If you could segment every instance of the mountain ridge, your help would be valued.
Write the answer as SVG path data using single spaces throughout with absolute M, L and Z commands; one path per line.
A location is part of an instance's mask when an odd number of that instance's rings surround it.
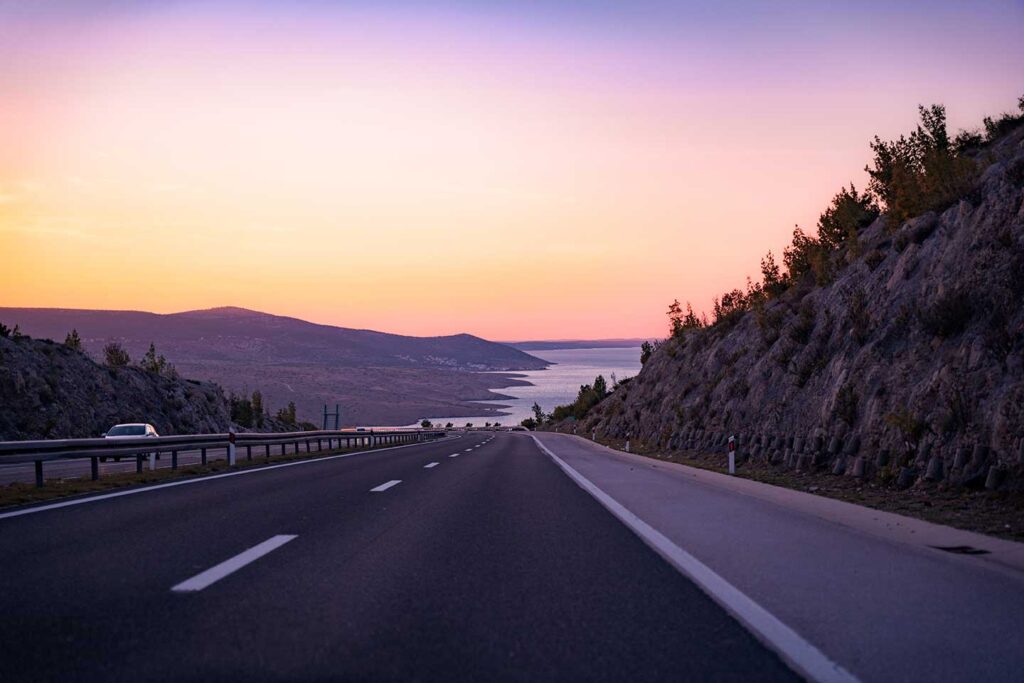
M 547 368 L 549 363 L 517 349 L 467 334 L 438 337 L 415 337 L 332 326 L 235 307 L 224 307 L 167 314 L 138 311 L 0 307 L 0 321 L 31 336 L 61 341 L 73 328 L 78 331 L 84 350 L 94 358 L 102 358 L 104 346 L 111 341 L 121 344 L 133 359 L 140 359 L 152 343 L 184 376 L 215 382 L 230 392 L 245 394 L 259 389 L 271 410 L 295 402 L 300 419 L 319 424 L 322 406 L 341 403 L 345 424 L 409 424 L 427 415 L 499 415 L 500 403 L 483 408 L 471 401 L 502 399 L 490 390 L 523 383 L 504 373 Z
M 475 370 L 528 370 L 545 368 L 549 363 L 512 347 L 466 333 L 436 336 L 411 336 L 311 322 L 299 318 L 228 306 L 163 314 L 134 310 L 27 307 L 0 307 L 0 319 L 10 326 L 17 324 L 30 336 L 58 340 L 73 328 L 78 331 L 87 350 L 98 353 L 102 344 L 112 340 L 122 342 L 133 355 L 142 354 L 152 341 L 172 362 L 191 362 L 206 357 L 209 344 L 193 345 L 198 340 L 208 341 L 211 335 L 238 339 L 290 335 L 289 341 L 333 364 L 384 365 L 420 365 Z M 272 362 L 315 360 L 262 345 L 257 354 L 260 360 Z M 175 344 L 189 344 L 189 354 L 179 353 Z M 235 345 L 234 351 L 245 351 Z

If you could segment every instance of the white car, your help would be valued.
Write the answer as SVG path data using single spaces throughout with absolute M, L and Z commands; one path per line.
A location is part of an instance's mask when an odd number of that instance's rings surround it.
M 135 438 L 156 437 L 160 436 L 151 424 L 145 423 L 126 423 L 115 425 L 102 436 L 107 439 L 124 439 Z M 114 461 L 119 461 L 121 457 L 114 457 Z M 105 461 L 106 457 L 101 457 L 100 460 Z M 158 459 L 160 454 L 157 454 Z

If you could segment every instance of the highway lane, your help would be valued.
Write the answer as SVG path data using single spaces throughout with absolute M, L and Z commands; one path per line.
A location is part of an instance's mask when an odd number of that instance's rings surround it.
M 383 678 L 434 680 L 529 679 L 654 680 L 677 679 L 794 680 L 796 676 L 700 590 L 660 558 L 565 475 L 525 435 L 472 433 L 460 438 L 211 479 L 0 520 L 0 680 L 54 679 Z

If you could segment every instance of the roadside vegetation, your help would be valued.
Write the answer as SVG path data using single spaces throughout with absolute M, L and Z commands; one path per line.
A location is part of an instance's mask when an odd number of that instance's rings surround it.
M 862 255 L 858 235 L 880 216 L 884 217 L 886 230 L 891 234 L 910 218 L 932 211 L 942 211 L 972 191 L 985 166 L 985 147 L 1024 121 L 1024 99 L 1023 95 L 1018 101 L 1018 114 L 1005 113 L 996 119 L 985 117 L 982 130 L 961 131 L 952 139 L 948 132 L 944 105 L 919 106 L 920 124 L 908 135 L 887 142 L 876 136 L 869 144 L 874 158 L 865 168 L 870 179 L 867 191 L 861 191 L 851 184 L 840 189 L 820 216 L 813 236 L 796 225 L 789 247 L 784 247 L 781 267 L 771 250 L 761 259 L 759 283 L 748 278 L 745 288 L 736 288 L 714 298 L 711 318 L 695 315 L 688 301 L 684 311 L 677 299 L 668 309 L 670 325 L 669 338 L 682 338 L 688 331 L 709 327 L 728 326 L 748 311 L 761 312 L 766 302 L 797 286 L 828 285 L 845 265 Z M 644 346 L 641 359 L 645 363 L 659 343 Z
M 666 339 L 643 342 L 640 363 L 645 367 L 660 348 L 671 343 L 667 353 L 674 356 L 693 333 L 705 330 L 728 330 L 748 313 L 754 314 L 766 342 L 770 343 L 783 334 L 798 346 L 809 343 L 818 315 L 810 301 L 798 305 L 794 322 L 783 329 L 781 314 L 766 305 L 796 288 L 799 297 L 815 287 L 830 285 L 844 268 L 861 258 L 873 270 L 884 255 L 865 252 L 860 233 L 880 219 L 887 234 L 894 235 L 910 219 L 931 211 L 940 212 L 973 193 L 990 159 L 986 148 L 1024 121 L 1024 95 L 1018 101 L 1018 112 L 984 119 L 982 128 L 949 135 L 944 105 L 919 106 L 919 122 L 913 131 L 892 141 L 875 136 L 869 143 L 871 162 L 865 167 L 869 180 L 866 190 L 849 183 L 840 188 L 820 215 L 813 234 L 795 225 L 790 243 L 778 258 L 771 250 L 760 260 L 760 278 L 715 297 L 710 312 L 698 314 L 690 302 L 672 301 L 667 310 L 669 329 Z M 924 328 L 942 339 L 956 334 L 968 324 L 976 308 L 971 293 L 957 290 L 945 293 L 934 305 L 920 311 L 918 316 Z M 567 420 L 579 420 L 627 381 L 616 382 L 607 391 L 603 384 L 582 385 L 574 403 L 556 407 L 549 415 L 539 411 L 522 425 L 532 429 Z M 871 315 L 862 292 L 852 292 L 849 298 L 849 322 L 853 338 L 864 341 L 871 327 Z M 839 403 L 839 419 L 856 420 L 857 396 L 847 392 Z M 820 356 L 815 362 L 795 369 L 797 376 L 805 382 L 825 361 Z

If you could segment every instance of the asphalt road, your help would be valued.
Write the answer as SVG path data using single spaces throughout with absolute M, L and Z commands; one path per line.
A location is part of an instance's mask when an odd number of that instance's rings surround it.
M 17 516 L 0 516 L 0 680 L 364 679 L 459 680 L 795 680 L 796 676 L 742 626 L 563 473 L 526 434 L 471 434 L 455 439 L 240 473 Z

